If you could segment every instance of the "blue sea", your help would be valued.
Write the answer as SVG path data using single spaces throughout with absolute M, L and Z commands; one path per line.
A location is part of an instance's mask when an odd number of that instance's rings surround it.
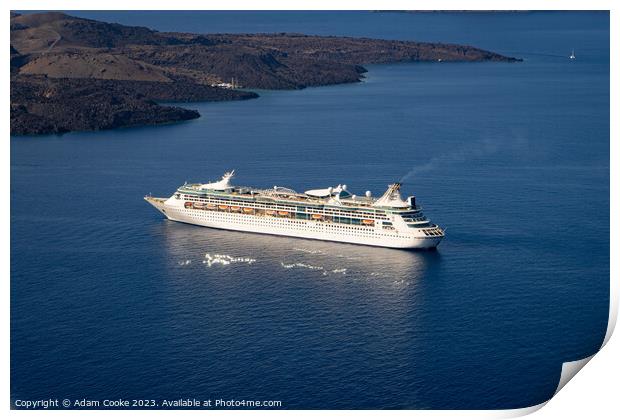
M 549 399 L 555 391 L 563 362 L 590 356 L 600 348 L 607 325 L 609 300 L 610 133 L 609 128 L 609 15 L 605 12 L 458 13 L 283 12 L 88 12 L 73 15 L 170 31 L 197 32 L 288 32 L 463 43 L 524 59 L 519 63 L 407 63 L 370 66 L 362 83 L 288 91 L 259 91 L 259 99 L 241 102 L 180 104 L 202 113 L 198 120 L 172 125 L 11 139 L 11 399 L 169 399 L 280 400 L 284 409 L 489 409 L 526 407 Z M 437 251 L 416 252 L 214 230 L 167 221 L 142 199 L 144 195 L 169 196 L 183 182 L 214 180 L 234 167 L 238 184 L 262 187 L 288 186 L 300 191 L 344 183 L 355 193 L 382 193 L 388 184 L 405 176 L 404 194 L 415 194 L 430 219 L 448 230 Z M 207 254 L 229 264 L 209 264 Z M 577 59 L 567 59 L 574 48 Z

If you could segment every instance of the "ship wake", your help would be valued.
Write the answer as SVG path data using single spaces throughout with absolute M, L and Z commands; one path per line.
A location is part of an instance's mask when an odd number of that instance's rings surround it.
M 235 263 L 249 264 L 253 264 L 256 260 L 256 259 L 245 257 L 234 257 L 230 255 L 222 254 L 214 254 L 206 253 L 202 262 L 202 263 L 208 267 L 211 267 L 215 265 L 221 265 L 226 266 Z

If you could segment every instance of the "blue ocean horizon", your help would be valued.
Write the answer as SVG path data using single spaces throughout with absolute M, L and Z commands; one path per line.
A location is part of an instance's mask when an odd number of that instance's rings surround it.
M 201 112 L 199 119 L 178 124 L 43 136 L 15 136 L 11 140 L 11 399 L 215 399 L 280 400 L 284 409 L 502 409 L 527 407 L 548 400 L 555 392 L 563 362 L 585 358 L 598 350 L 606 333 L 609 304 L 609 144 L 609 13 L 603 12 L 451 13 L 299 12 L 114 12 L 80 11 L 71 15 L 168 31 L 211 33 L 291 32 L 467 44 L 524 59 L 517 63 L 407 63 L 370 65 L 361 83 L 283 91 L 259 91 L 259 99 L 236 102 L 175 104 Z M 237 169 L 237 184 L 261 187 L 287 186 L 299 191 L 346 183 L 353 193 L 382 193 L 388 184 L 404 177 L 403 193 L 416 196 L 429 218 L 448 230 L 436 252 L 414 252 L 209 229 L 167 221 L 142 199 L 144 195 L 169 196 L 184 182 L 215 180 L 229 169 Z M 207 253 L 239 258 L 229 265 L 204 263 Z M 576 60 L 567 59 L 574 48 Z

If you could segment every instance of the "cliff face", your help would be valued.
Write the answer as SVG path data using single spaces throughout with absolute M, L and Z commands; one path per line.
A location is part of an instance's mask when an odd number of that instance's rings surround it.
M 360 38 L 306 36 L 297 34 L 223 35 L 202 35 L 183 33 L 162 33 L 145 28 L 113 24 L 78 18 L 55 12 L 25 15 L 11 14 L 11 132 L 15 134 L 58 132 L 177 121 L 197 117 L 197 112 L 157 105 L 153 100 L 200 101 L 249 99 L 258 95 L 217 86 L 234 79 L 236 87 L 268 89 L 296 89 L 312 86 L 358 82 L 365 71 L 361 64 L 406 61 L 517 61 L 512 58 L 467 46 L 379 40 Z
M 11 133 L 16 134 L 34 134 L 61 133 L 74 130 L 93 130 L 186 120 L 200 117 L 198 112 L 175 107 L 160 106 L 140 93 L 130 85 L 126 86 L 101 80 L 28 78 L 13 80 L 11 84 Z M 129 82 L 137 85 L 141 82 Z M 20 99 L 14 102 L 15 97 Z

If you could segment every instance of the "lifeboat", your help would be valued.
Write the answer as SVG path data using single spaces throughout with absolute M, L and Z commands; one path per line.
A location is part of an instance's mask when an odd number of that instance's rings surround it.
M 374 220 L 367 219 L 363 219 L 362 222 L 365 225 L 374 225 Z
M 184 205 L 185 208 L 191 208 L 193 207 L 193 203 L 191 202 L 185 202 Z
M 214 204 L 207 204 L 207 209 L 216 209 L 217 206 Z
M 238 206 L 232 206 L 230 207 L 231 211 L 233 211 L 237 212 L 241 210 L 242 209 Z
M 220 205 L 217 207 L 221 210 L 227 210 L 228 208 L 228 206 L 226 205 Z
M 288 216 L 289 214 L 289 212 L 287 211 L 278 211 L 278 215 L 283 216 Z
M 311 215 L 312 219 L 319 220 L 323 218 L 323 216 L 319 214 L 313 214 Z
M 267 210 L 264 212 L 268 215 L 275 215 L 276 213 L 276 211 L 274 210 Z
M 252 208 L 244 207 L 243 210 L 244 213 L 251 213 L 255 210 Z
M 206 208 L 206 205 L 202 203 L 195 203 L 193 207 L 196 209 L 202 209 Z

